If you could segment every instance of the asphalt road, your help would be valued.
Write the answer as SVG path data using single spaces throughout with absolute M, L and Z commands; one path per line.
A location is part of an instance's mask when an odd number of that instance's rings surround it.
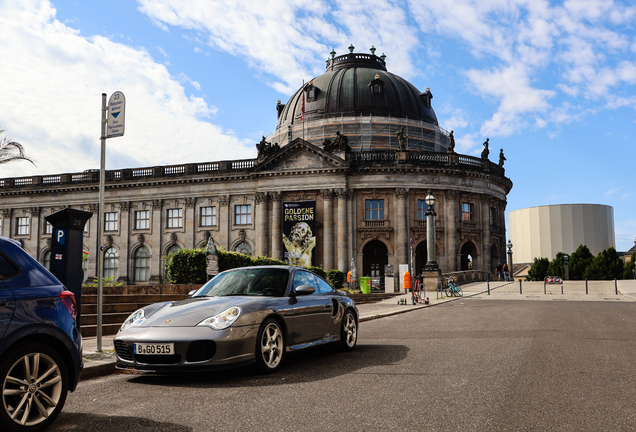
M 633 372 L 636 355 L 636 303 L 553 301 L 549 302 L 466 299 L 361 324 L 358 347 L 349 354 L 323 348 L 289 355 L 280 372 L 267 376 L 254 375 L 247 369 L 193 375 L 159 376 L 120 374 L 81 382 L 50 431 L 333 431 L 338 430 L 369 431 L 510 431 L 565 431 L 636 430 L 636 377 Z

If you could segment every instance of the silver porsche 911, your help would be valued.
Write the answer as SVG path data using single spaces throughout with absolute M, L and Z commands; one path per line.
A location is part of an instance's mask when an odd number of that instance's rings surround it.
M 261 372 L 270 373 L 277 369 L 287 352 L 327 343 L 338 343 L 343 350 L 352 350 L 357 343 L 358 312 L 353 300 L 335 290 L 322 278 L 302 268 L 290 266 L 261 266 L 234 269 L 222 272 L 196 291 L 188 300 L 158 303 L 137 310 L 125 321 L 114 340 L 118 368 L 160 372 L 227 368 L 255 362 Z

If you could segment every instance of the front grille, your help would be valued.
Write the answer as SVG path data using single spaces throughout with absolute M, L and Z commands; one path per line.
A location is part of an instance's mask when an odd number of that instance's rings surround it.
M 210 360 L 215 354 L 216 349 L 216 345 L 214 341 L 206 340 L 201 340 L 197 341 L 194 341 L 189 345 L 186 358 L 187 362 L 200 362 Z
M 126 344 L 122 341 L 115 341 L 114 344 L 117 356 L 123 360 L 129 361 L 133 361 L 133 357 L 131 353 Z
M 181 359 L 181 355 L 177 354 L 169 355 L 144 355 L 136 354 L 135 357 L 137 363 L 157 365 L 166 364 L 175 364 L 179 363 Z

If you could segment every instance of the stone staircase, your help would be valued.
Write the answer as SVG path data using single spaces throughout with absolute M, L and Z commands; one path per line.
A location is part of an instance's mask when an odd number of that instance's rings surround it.
M 130 314 L 140 308 L 157 302 L 182 300 L 188 298 L 188 292 L 201 286 L 199 285 L 158 285 L 154 286 L 131 286 L 103 287 L 102 330 L 103 335 L 115 335 L 122 324 Z M 97 287 L 83 287 L 82 292 L 81 321 L 81 334 L 85 337 L 96 336 L 97 320 Z

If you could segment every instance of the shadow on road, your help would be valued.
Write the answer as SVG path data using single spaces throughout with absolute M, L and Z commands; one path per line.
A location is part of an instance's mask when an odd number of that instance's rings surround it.
M 48 430 L 52 432 L 57 431 L 92 431 L 109 432 L 138 431 L 140 430 L 158 432 L 190 432 L 194 429 L 185 426 L 166 422 L 159 422 L 143 418 L 136 417 L 114 416 L 98 415 L 79 413 L 68 413 L 62 412 L 60 416 Z
M 297 352 L 287 353 L 280 368 L 276 373 L 269 375 L 260 375 L 255 372 L 253 365 L 223 371 L 183 373 L 167 375 L 136 375 L 130 379 L 131 383 L 154 385 L 182 387 L 254 387 L 319 381 L 353 373 L 362 368 L 396 363 L 404 360 L 407 356 L 409 348 L 402 345 L 358 345 L 354 351 L 346 353 L 337 352 L 331 347 L 318 347 Z

